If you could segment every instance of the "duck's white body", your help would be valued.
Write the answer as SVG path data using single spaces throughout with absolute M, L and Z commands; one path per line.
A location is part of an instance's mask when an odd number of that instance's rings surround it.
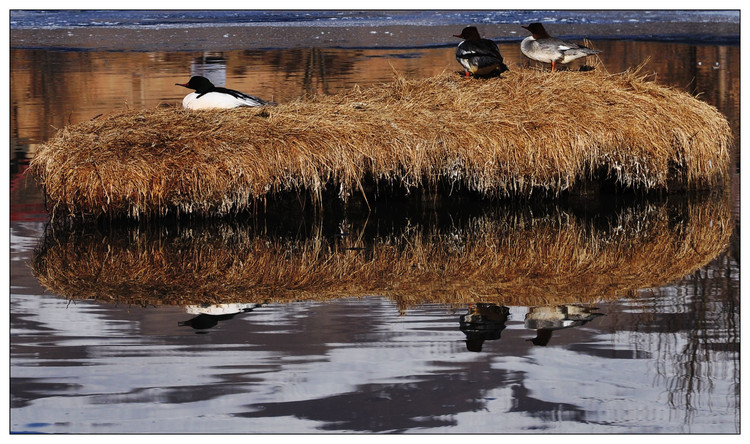
M 225 109 L 246 106 L 263 106 L 265 102 L 251 96 L 236 96 L 221 92 L 210 92 L 202 94 L 194 92 L 185 96 L 182 103 L 184 108 L 196 110 L 199 109 L 224 108 Z
M 227 109 L 239 107 L 251 107 L 269 105 L 274 105 L 274 103 L 267 102 L 257 97 L 246 94 L 235 90 L 214 86 L 207 78 L 200 76 L 193 76 L 188 83 L 183 84 L 177 83 L 176 85 L 196 90 L 183 98 L 183 108 L 196 110 L 201 109 Z

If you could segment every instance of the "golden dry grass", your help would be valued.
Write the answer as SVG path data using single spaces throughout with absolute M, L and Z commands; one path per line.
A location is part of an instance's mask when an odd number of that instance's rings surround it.
M 446 228 L 409 223 L 373 236 L 363 236 L 365 225 L 358 225 L 346 239 L 322 235 L 319 224 L 303 237 L 270 234 L 253 223 L 230 221 L 186 226 L 172 233 L 139 225 L 103 232 L 89 226 L 81 231 L 55 228 L 48 232 L 32 263 L 34 274 L 43 286 L 62 297 L 137 305 L 289 302 L 307 300 L 320 301 L 343 297 L 376 295 L 391 298 L 402 308 L 428 303 L 456 305 L 481 302 L 525 306 L 597 302 L 631 296 L 639 289 L 663 285 L 691 273 L 722 253 L 727 247 L 733 229 L 729 198 L 707 199 L 685 203 L 651 203 L 623 209 L 610 217 L 607 223 L 597 225 L 560 210 L 542 217 L 527 212 L 501 211 L 483 214 Z
M 642 190 L 713 187 L 726 181 L 731 133 L 727 120 L 715 108 L 683 92 L 655 84 L 638 73 L 550 72 L 519 68 L 495 79 L 466 79 L 453 73 L 417 80 L 398 78 L 390 84 L 262 109 L 254 108 L 193 112 L 174 107 L 124 111 L 64 128 L 42 147 L 31 163 L 31 170 L 42 187 L 52 214 L 143 218 L 169 214 L 222 215 L 247 210 L 257 202 L 282 191 L 303 192 L 319 203 L 325 188 L 338 190 L 341 197 L 364 191 L 363 183 L 389 184 L 407 188 L 445 185 L 447 189 L 459 188 L 491 197 L 528 196 L 533 192 L 560 193 L 589 178 L 609 178 L 626 187 Z

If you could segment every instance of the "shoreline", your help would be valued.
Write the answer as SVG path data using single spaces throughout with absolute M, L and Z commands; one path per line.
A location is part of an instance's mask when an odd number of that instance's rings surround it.
M 265 25 L 225 25 L 213 27 L 172 27 L 164 29 L 115 27 L 103 28 L 99 27 L 56 29 L 10 29 L 10 49 L 21 49 L 136 51 L 225 51 L 250 49 L 263 50 L 320 47 L 324 48 L 383 49 L 451 46 L 460 41 L 452 36 L 460 31 L 460 25 L 391 25 L 387 24 L 360 26 L 277 26 Z M 589 25 L 575 24 L 544 24 L 550 34 L 571 40 L 610 40 L 614 39 L 680 42 L 697 44 L 740 45 L 740 25 L 735 23 L 697 22 L 627 23 Z M 518 24 L 487 24 L 478 26 L 483 37 L 502 43 L 519 42 L 529 34 Z

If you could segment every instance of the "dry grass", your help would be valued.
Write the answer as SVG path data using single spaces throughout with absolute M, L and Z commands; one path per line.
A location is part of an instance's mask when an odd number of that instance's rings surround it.
M 470 218 L 464 222 L 442 228 L 411 223 L 371 236 L 364 236 L 366 224 L 355 224 L 349 237 L 322 236 L 319 224 L 302 237 L 268 233 L 262 224 L 231 221 L 185 226 L 172 232 L 137 225 L 104 233 L 86 224 L 82 230 L 52 229 L 48 232 L 33 261 L 34 274 L 46 289 L 70 299 L 87 299 L 136 305 L 287 302 L 373 295 L 390 297 L 402 308 L 426 303 L 461 304 L 482 302 L 524 306 L 597 302 L 631 296 L 639 289 L 663 285 L 689 274 L 725 251 L 733 228 L 728 198 L 676 204 L 651 203 L 619 210 L 604 224 L 581 220 L 572 214 L 559 210 L 543 217 L 503 210 Z
M 727 120 L 713 107 L 685 93 L 650 82 L 638 73 L 558 72 L 518 69 L 491 80 L 467 79 L 452 73 L 419 80 L 396 79 L 393 83 L 269 108 L 190 112 L 175 107 L 124 111 L 65 128 L 39 150 L 30 167 L 43 189 L 52 214 L 141 218 L 168 214 L 223 215 L 247 210 L 259 201 L 283 191 L 303 192 L 319 203 L 325 189 L 338 190 L 341 197 L 364 191 L 364 183 L 388 184 L 406 188 L 443 186 L 476 192 L 489 197 L 528 196 L 535 192 L 558 194 L 595 175 L 640 190 L 713 187 L 726 181 L 731 133 Z

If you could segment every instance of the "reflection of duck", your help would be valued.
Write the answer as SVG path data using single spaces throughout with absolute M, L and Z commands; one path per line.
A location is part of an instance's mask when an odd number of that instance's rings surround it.
M 578 327 L 583 325 L 602 314 L 592 312 L 598 307 L 588 307 L 572 304 L 567 305 L 531 307 L 525 317 L 525 327 L 529 329 L 537 329 L 537 337 L 530 340 L 534 345 L 545 346 L 550 340 L 552 335 L 552 331 L 574 327 Z
M 532 36 L 526 37 L 521 43 L 521 50 L 524 55 L 534 60 L 545 63 L 551 63 L 551 71 L 554 72 L 556 63 L 566 64 L 576 59 L 601 52 L 600 50 L 594 50 L 577 44 L 552 37 L 546 31 L 541 23 L 532 23 L 528 26 L 521 26 L 531 32 Z
M 186 312 L 198 315 L 186 321 L 178 322 L 178 326 L 188 326 L 196 330 L 206 330 L 215 327 L 221 321 L 232 319 L 236 315 L 240 313 L 248 313 L 263 304 L 221 304 L 211 305 L 207 304 L 205 305 L 193 305 L 186 307 Z
M 471 74 L 477 76 L 484 76 L 495 73 L 501 73 L 508 70 L 507 66 L 503 63 L 503 59 L 497 46 L 493 41 L 481 38 L 477 28 L 473 26 L 463 28 L 462 33 L 453 36 L 464 39 L 458 46 L 456 50 L 456 59 L 465 69 L 467 78 Z
M 460 330 L 467 336 L 466 343 L 468 351 L 481 352 L 484 341 L 500 339 L 502 331 L 509 316 L 509 311 L 508 307 L 481 303 L 469 305 L 469 312 L 459 318 Z
M 273 103 L 261 99 L 235 90 L 214 86 L 210 80 L 202 76 L 193 76 L 187 83 L 181 84 L 176 82 L 176 85 L 195 90 L 195 92 L 188 94 L 183 100 L 183 107 L 190 109 L 232 108 L 248 106 L 250 107 L 268 105 Z
M 190 61 L 190 72 L 191 76 L 203 76 L 218 84 L 226 84 L 227 74 L 227 60 L 223 52 L 204 52 Z

